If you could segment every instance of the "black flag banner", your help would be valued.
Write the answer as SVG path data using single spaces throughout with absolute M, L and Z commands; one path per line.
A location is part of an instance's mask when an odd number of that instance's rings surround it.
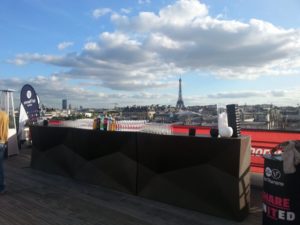
M 36 122 L 40 115 L 39 108 L 39 103 L 38 98 L 34 89 L 31 85 L 27 84 L 22 87 L 20 95 L 21 104 L 22 104 L 26 112 L 30 122 Z

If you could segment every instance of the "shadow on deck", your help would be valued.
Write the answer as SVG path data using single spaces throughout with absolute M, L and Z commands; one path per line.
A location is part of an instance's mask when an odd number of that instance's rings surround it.
M 242 222 L 236 222 L 165 204 L 118 192 L 105 188 L 76 181 L 69 178 L 57 176 L 34 170 L 30 168 L 30 159 L 31 149 L 22 149 L 19 155 L 8 158 L 5 163 L 7 193 L 0 196 L 0 224 L 11 225 L 49 225 L 51 224 L 62 225 L 149 225 L 232 225 L 236 224 L 243 225 L 258 225 L 262 223 L 261 200 L 261 188 L 251 188 L 251 207 L 249 216 Z

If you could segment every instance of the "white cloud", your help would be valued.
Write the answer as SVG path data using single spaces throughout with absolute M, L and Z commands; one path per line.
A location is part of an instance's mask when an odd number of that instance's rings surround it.
M 18 58 L 12 59 L 7 60 L 7 63 L 14 64 L 18 66 L 21 66 L 27 64 L 26 60 L 23 60 L 22 58 L 16 57 Z
M 87 83 L 84 81 L 75 83 L 71 80 L 63 77 L 58 74 L 54 74 L 49 77 L 41 75 L 24 80 L 17 78 L 0 79 L 0 87 L 10 87 L 17 91 L 14 93 L 15 101 L 15 105 L 18 106 L 20 101 L 19 97 L 22 86 L 27 83 L 33 86 L 40 98 L 41 104 L 44 104 L 49 107 L 54 107 L 61 108 L 61 100 L 67 98 L 69 103 L 74 107 L 80 107 L 78 106 L 101 108 L 103 107 L 112 108 L 117 101 L 119 106 L 133 105 L 158 104 L 163 104 L 168 100 L 170 104 L 175 100 L 176 96 L 172 95 L 159 94 L 159 93 L 154 94 L 149 92 L 139 91 L 130 93 L 126 92 L 107 93 L 103 91 L 95 90 L 90 90 L 90 86 L 95 86 L 95 82 L 91 83 Z
M 166 7 L 160 10 L 159 15 L 160 19 L 166 24 L 174 24 L 180 26 L 187 24 L 198 18 L 202 18 L 206 16 L 207 16 L 208 12 L 206 5 L 202 4 L 197 0 L 179 0 L 173 5 L 169 5 Z
M 100 49 L 100 48 L 97 44 L 96 42 L 89 42 L 84 45 L 84 50 L 91 51 L 96 51 Z
M 99 66 L 111 64 L 117 66 L 109 66 L 112 74 L 119 73 L 118 68 L 126 68 L 124 78 L 130 76 L 129 74 L 142 74 L 156 67 L 156 72 L 150 74 L 160 80 L 160 74 L 165 74 L 164 69 L 165 65 L 173 65 L 174 69 L 201 71 L 226 79 L 256 79 L 261 76 L 288 75 L 300 73 L 300 31 L 295 29 L 284 29 L 267 22 L 255 19 L 251 19 L 249 23 L 210 17 L 207 6 L 196 0 L 178 0 L 173 5 L 169 5 L 163 8 L 156 14 L 152 12 L 140 12 L 137 16 L 129 17 L 113 13 L 110 19 L 116 24 L 118 31 L 100 33 L 98 42 L 90 42 L 85 44 L 83 53 L 76 55 L 67 55 L 63 57 L 30 54 L 17 56 L 12 62 L 18 65 L 22 65 L 29 61 L 36 61 L 69 67 L 74 65 L 73 71 L 83 71 L 90 67 L 89 63 Z M 113 11 L 107 8 L 94 10 L 94 16 L 100 16 Z M 142 73 L 137 73 L 136 64 L 139 63 L 139 69 Z M 66 41 L 61 47 L 68 45 Z
M 138 4 L 150 4 L 151 2 L 151 0 L 138 0 Z
M 114 31 L 101 33 L 96 41 L 86 43 L 81 52 L 59 56 L 35 53 L 19 54 L 9 62 L 21 65 L 32 62 L 40 62 L 62 67 L 64 73 L 60 76 L 65 76 L 69 79 L 73 78 L 80 79 L 88 79 L 100 87 L 123 91 L 145 91 L 155 88 L 164 88 L 164 84 L 172 85 L 173 79 L 171 78 L 187 71 L 196 73 L 198 72 L 210 74 L 221 79 L 244 79 L 253 80 L 263 76 L 280 76 L 300 74 L 300 29 L 285 29 L 265 21 L 255 19 L 245 22 L 234 20 L 227 20 L 222 17 L 212 18 L 209 13 L 207 6 L 196 0 L 180 0 L 163 8 L 158 13 L 152 12 L 141 12 L 134 16 L 118 14 L 107 8 L 93 10 L 93 17 L 98 18 L 110 13 L 110 18 L 115 27 Z M 225 98 L 227 93 L 221 93 L 217 96 L 201 97 L 209 99 Z M 237 98 L 244 93 L 229 93 L 228 97 Z M 275 93 L 258 93 L 270 97 L 274 97 Z M 243 95 L 256 97 L 254 92 L 247 93 Z M 285 99 L 289 97 L 285 95 L 280 97 Z
M 109 8 L 99 8 L 94 10 L 93 10 L 92 14 L 94 18 L 98 19 L 99 18 L 106 15 L 107 14 L 112 13 L 112 10 Z
M 61 99 L 67 98 L 69 103 L 74 107 L 78 107 L 81 105 L 85 107 L 113 107 L 115 102 L 119 103 L 119 106 L 134 105 L 168 104 L 173 105 L 177 102 L 177 93 L 164 94 L 160 92 L 148 92 L 141 89 L 134 91 L 134 85 L 140 85 L 138 80 L 127 87 L 133 87 L 131 92 L 125 91 L 121 91 L 109 93 L 105 92 L 101 84 L 99 85 L 100 89 L 94 89 L 97 87 L 97 83 L 93 82 L 88 83 L 86 79 L 74 83 L 71 79 L 66 78 L 60 74 L 54 74 L 49 77 L 41 75 L 25 80 L 18 78 L 0 79 L 0 88 L 9 87 L 17 91 L 14 94 L 16 107 L 19 103 L 19 93 L 22 86 L 27 83 L 31 84 L 35 89 L 40 98 L 41 102 L 49 107 L 61 107 Z M 287 89 L 253 91 L 253 90 L 223 92 L 207 95 L 197 95 L 183 96 L 185 105 L 226 104 L 236 103 L 237 104 L 256 104 L 273 103 L 276 105 L 296 105 L 299 103 L 300 95 L 300 86 Z M 176 89 L 178 85 L 178 82 L 172 82 L 168 84 L 172 89 Z M 167 83 L 153 81 L 154 84 L 148 84 L 151 85 L 163 86 Z M 120 83 L 116 82 L 117 86 Z M 147 84 L 141 84 L 145 86 Z M 168 86 L 163 87 L 167 88 Z
M 271 91 L 243 91 L 237 92 L 231 91 L 233 92 L 224 92 L 213 94 L 211 94 L 207 96 L 208 98 L 223 99 L 237 99 L 259 97 L 265 98 L 264 97 L 270 96 Z
M 33 62 L 39 62 L 47 64 L 58 65 L 56 66 L 70 67 L 75 66 L 76 62 L 76 58 L 75 56 L 71 54 L 64 56 L 60 56 L 50 55 L 35 53 L 26 53 L 22 54 L 18 54 L 14 60 L 10 60 L 10 62 L 15 64 L 18 65 L 21 63 L 23 65 Z
M 211 18 L 208 13 L 206 6 L 195 0 L 182 0 L 164 8 L 157 14 L 150 12 L 142 12 L 136 17 L 123 19 L 114 18 L 113 22 L 118 26 L 118 29 L 124 31 L 129 30 L 134 33 L 143 34 L 146 36 L 144 44 L 149 50 L 156 53 L 162 59 L 166 62 L 172 62 L 181 68 L 191 68 L 195 70 L 208 71 L 212 74 L 225 79 L 255 79 L 263 75 L 290 74 L 300 73 L 299 66 L 300 34 L 299 30 L 293 29 L 284 29 L 276 26 L 268 22 L 255 19 L 250 20 L 249 23 L 241 22 L 233 20 L 225 20 L 221 18 Z M 281 62 L 288 59 L 289 67 L 285 67 Z
M 57 47 L 59 50 L 63 50 L 73 45 L 75 43 L 71 42 L 63 42 L 59 43 Z
M 175 41 L 164 35 L 159 33 L 153 33 L 149 38 L 148 42 L 148 46 L 151 46 L 153 48 L 161 48 L 174 49 L 178 49 L 182 47 L 183 45 L 182 43 Z
M 221 92 L 205 96 L 201 96 L 202 104 L 231 104 L 233 103 L 242 105 L 246 103 L 250 105 L 260 104 L 264 104 L 266 103 L 270 104 L 274 104 L 278 106 L 284 106 L 291 105 L 295 106 L 300 103 L 298 100 L 300 96 L 300 86 L 295 88 L 286 89 L 270 90 L 258 90 L 252 91 L 254 90 L 237 91 Z
M 131 13 L 132 10 L 128 8 L 123 8 L 122 7 L 121 12 L 127 14 Z
M 116 47 L 128 46 L 135 47 L 140 45 L 142 44 L 138 41 L 131 38 L 125 34 L 121 33 L 113 33 L 105 32 L 100 35 L 101 42 L 102 41 L 106 46 L 111 47 Z

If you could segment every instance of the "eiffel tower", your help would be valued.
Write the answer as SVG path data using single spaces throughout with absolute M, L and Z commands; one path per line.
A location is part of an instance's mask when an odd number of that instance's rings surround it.
M 182 94 L 181 81 L 181 77 L 179 80 L 179 94 L 178 99 L 176 104 L 176 108 L 179 109 L 183 109 L 185 108 L 184 103 L 182 98 Z

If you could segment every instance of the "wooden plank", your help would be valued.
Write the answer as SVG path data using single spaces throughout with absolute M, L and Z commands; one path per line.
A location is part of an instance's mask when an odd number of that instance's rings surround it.
M 87 225 L 149 225 L 151 224 L 156 225 L 221 225 L 237 224 L 242 225 L 256 225 L 261 224 L 261 202 L 260 195 L 261 189 L 252 189 L 252 197 L 251 201 L 252 205 L 250 215 L 241 223 L 215 217 L 154 201 L 96 186 L 78 182 L 69 178 L 48 174 L 34 170 L 29 167 L 30 163 L 30 149 L 22 149 L 19 155 L 7 159 L 5 164 L 7 187 L 7 194 L 0 196 L 0 224 L 11 225 L 48 225 L 52 224 L 65 225 L 71 224 L 78 225 L 82 224 Z

